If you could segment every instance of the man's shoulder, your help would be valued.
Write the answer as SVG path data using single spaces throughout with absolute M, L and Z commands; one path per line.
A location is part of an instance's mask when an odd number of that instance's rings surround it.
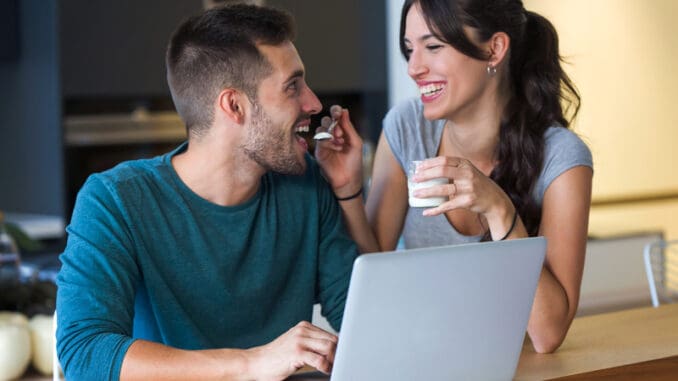
M 156 174 L 159 170 L 161 163 L 160 157 L 155 158 L 131 160 L 122 162 L 109 169 L 94 175 L 105 181 L 112 183 L 117 183 L 131 181 L 139 178 Z
M 81 192 L 99 192 L 105 189 L 110 193 L 121 194 L 142 192 L 151 183 L 156 183 L 161 179 L 164 165 L 162 160 L 163 156 L 153 158 L 132 160 L 122 162 L 107 170 L 90 175 L 82 188 Z

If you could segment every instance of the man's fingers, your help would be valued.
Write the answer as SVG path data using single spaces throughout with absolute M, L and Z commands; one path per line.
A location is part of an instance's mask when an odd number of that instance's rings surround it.
M 305 351 L 302 355 L 302 360 L 305 364 L 313 367 L 324 373 L 329 374 L 332 369 L 332 362 L 329 361 L 327 357 L 310 351 Z
M 302 321 L 296 325 L 293 329 L 298 329 L 303 336 L 309 338 L 327 340 L 336 343 L 338 340 L 337 336 L 318 327 L 307 321 Z
M 331 340 L 323 339 L 308 338 L 308 339 L 304 341 L 304 345 L 307 350 L 323 356 L 331 363 L 334 361 L 334 355 L 335 357 L 337 343 Z

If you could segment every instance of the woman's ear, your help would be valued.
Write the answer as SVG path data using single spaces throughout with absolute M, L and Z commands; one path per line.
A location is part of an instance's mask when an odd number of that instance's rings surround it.
M 236 123 L 241 124 L 245 121 L 245 107 L 244 100 L 247 99 L 242 93 L 234 89 L 226 88 L 219 93 L 218 99 L 217 112 L 221 113 L 225 117 Z
M 497 32 L 490 38 L 487 44 L 489 51 L 488 62 L 488 66 L 495 67 L 499 66 L 503 61 L 506 57 L 510 46 L 510 37 L 504 32 Z

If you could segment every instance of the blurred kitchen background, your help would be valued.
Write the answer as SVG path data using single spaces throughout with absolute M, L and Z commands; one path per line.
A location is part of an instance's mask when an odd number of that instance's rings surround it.
M 0 209 L 10 213 L 9 220 L 18 221 L 36 237 L 47 242 L 52 256 L 63 247 L 63 227 L 69 220 L 76 193 L 89 174 L 109 168 L 119 161 L 156 155 L 174 148 L 185 136 L 184 128 L 173 108 L 165 80 L 164 50 L 170 34 L 182 19 L 222 0 L 1 0 L 0 9 Z M 561 51 L 569 63 L 567 69 L 582 94 L 582 108 L 574 128 L 591 147 L 595 163 L 594 192 L 590 223 L 590 236 L 609 239 L 650 234 L 652 238 L 678 239 L 678 159 L 674 145 L 678 142 L 677 115 L 673 108 L 678 102 L 678 46 L 673 37 L 678 30 L 672 16 L 678 14 L 678 2 L 671 0 L 568 0 L 525 0 L 525 7 L 543 14 L 555 24 L 561 39 Z M 295 16 L 298 28 L 297 47 L 306 66 L 308 82 L 326 107 L 336 102 L 350 109 L 352 118 L 370 148 L 378 140 L 382 118 L 390 106 L 417 93 L 406 73 L 405 64 L 399 53 L 397 40 L 402 0 L 264 0 L 259 2 L 287 9 Z M 638 248 L 619 254 L 632 257 L 631 266 L 642 267 Z M 619 262 L 614 256 L 604 267 Z

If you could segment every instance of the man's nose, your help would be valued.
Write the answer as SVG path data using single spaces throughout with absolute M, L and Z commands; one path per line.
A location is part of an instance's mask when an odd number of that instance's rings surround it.
M 303 99 L 302 108 L 304 112 L 310 115 L 318 114 L 322 109 L 322 105 L 318 98 L 312 90 L 306 85 L 305 93 Z

